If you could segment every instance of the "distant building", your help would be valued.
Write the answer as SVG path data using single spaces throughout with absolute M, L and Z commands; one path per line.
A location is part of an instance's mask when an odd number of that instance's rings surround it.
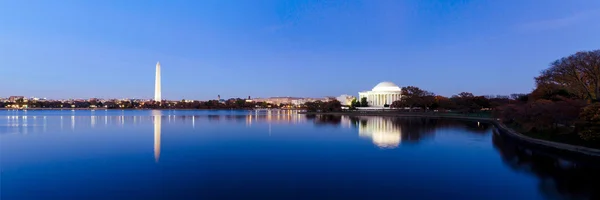
M 25 99 L 25 97 L 23 96 L 10 96 L 9 98 L 9 102 L 13 102 L 13 103 L 17 101 L 15 100 L 21 99 Z
M 326 102 L 332 100 L 332 98 L 331 97 L 328 97 L 324 98 L 304 98 L 292 100 L 291 104 L 295 106 L 303 105 L 304 104 L 308 102 L 312 102 L 319 101 Z M 335 99 L 334 97 L 333 99 Z
M 300 99 L 292 100 L 291 104 L 295 106 L 299 106 L 302 105 L 307 102 L 312 102 L 307 99 L 305 97 L 304 99 Z
M 108 101 L 104 103 L 104 107 L 107 108 L 116 108 L 119 106 L 113 101 Z
M 295 100 L 303 99 L 302 98 L 294 97 L 272 97 L 268 98 L 259 98 L 251 99 L 255 102 L 263 102 L 271 104 L 279 105 L 284 104 L 293 104 L 291 103 Z
M 329 96 L 325 97 L 322 101 L 327 102 L 332 101 L 338 99 L 336 97 Z
M 343 105 L 345 105 L 350 106 L 353 99 L 354 101 L 355 97 L 354 96 L 346 95 L 348 94 L 344 94 L 340 96 L 335 99 L 337 100 Z
M 370 91 L 359 92 L 359 100 L 366 96 L 369 107 L 384 107 L 384 105 L 391 105 L 394 101 L 401 100 L 402 96 L 402 89 L 394 83 L 390 82 L 382 82 L 378 84 Z

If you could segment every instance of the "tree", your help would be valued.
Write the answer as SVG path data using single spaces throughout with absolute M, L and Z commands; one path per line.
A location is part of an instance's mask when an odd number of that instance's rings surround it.
M 473 103 L 477 105 L 479 109 L 480 108 L 490 108 L 490 100 L 482 96 L 475 96 L 477 97 L 473 97 Z
M 583 99 L 587 99 L 596 102 L 600 101 L 600 50 L 595 50 L 593 51 L 588 51 L 578 52 L 572 55 L 560 59 L 553 62 L 548 69 L 542 71 L 541 75 L 535 78 L 538 85 L 556 85 L 563 88 Z
M 323 106 L 321 107 L 323 108 L 322 111 L 325 112 L 337 112 L 341 111 L 341 102 L 340 102 L 337 100 L 333 100 L 331 101 L 325 102 Z
M 512 93 L 514 94 L 510 94 L 510 98 L 514 100 L 518 100 L 524 97 L 528 96 L 528 94 L 518 93 Z
M 362 97 L 360 103 L 361 107 L 368 107 L 368 106 L 367 98 L 366 97 Z
M 448 98 L 443 96 L 437 95 L 439 96 L 435 96 L 434 101 L 434 103 L 440 108 L 438 109 L 448 110 L 452 110 L 456 108 L 456 107 L 455 103 Z M 434 109 L 436 108 L 431 108 Z
M 582 139 L 590 141 L 596 141 L 596 142 L 600 140 L 600 103 L 596 102 L 585 107 L 581 113 L 580 118 L 583 122 L 582 126 L 582 130 L 580 131 L 579 135 Z
M 307 102 L 304 104 L 308 112 L 338 112 L 342 110 L 341 107 L 341 102 L 340 102 L 336 100 L 332 100 L 332 101 L 323 102 L 321 101 Z
M 472 98 L 475 96 L 471 93 L 467 92 L 462 92 L 457 95 L 459 98 Z
M 548 129 L 556 129 L 559 127 L 572 127 L 577 121 L 581 110 L 585 105 L 585 101 L 573 99 L 565 99 L 561 101 L 554 101 L 546 99 L 540 99 L 524 104 L 508 104 L 497 108 L 494 114 L 506 123 L 512 123 L 518 125 L 526 131 L 536 131 Z
M 244 107 L 244 106 L 246 102 L 244 99 L 241 99 L 239 98 L 235 100 L 235 103 L 238 108 L 240 108 Z
M 392 108 L 396 109 L 403 108 L 404 106 L 402 101 L 401 100 L 397 100 L 393 102 L 392 103 L 390 106 Z
M 359 103 L 355 97 L 351 102 L 351 107 L 353 108 L 360 107 L 361 106 L 360 101 Z
M 470 112 L 471 106 L 472 108 L 472 103 L 471 101 L 474 96 L 472 93 L 462 92 L 457 95 L 453 95 L 450 99 L 456 106 L 456 109 L 461 111 L 459 112 Z
M 420 107 L 426 110 L 429 109 L 433 109 L 432 107 L 436 102 L 434 94 L 427 92 L 425 96 L 421 97 L 421 101 L 420 105 L 421 103 Z M 437 109 L 437 106 L 436 107 Z
M 567 89 L 560 85 L 555 83 L 549 83 L 541 82 L 536 84 L 536 88 L 532 92 L 529 97 L 528 100 L 530 99 L 534 101 L 536 100 L 543 99 L 557 101 L 567 98 L 583 99 L 585 98 L 579 98 L 576 94 L 570 93 Z
M 305 106 L 307 111 L 310 112 L 316 112 L 321 111 L 323 103 L 323 102 L 319 100 L 317 101 L 311 102 L 307 102 L 303 105 Z
M 426 109 L 430 106 L 435 102 L 435 97 L 433 93 L 419 88 L 414 86 L 408 86 L 402 88 L 402 96 L 403 98 L 401 100 L 405 106 L 409 107 L 412 112 L 412 107 L 417 107 L 421 108 Z

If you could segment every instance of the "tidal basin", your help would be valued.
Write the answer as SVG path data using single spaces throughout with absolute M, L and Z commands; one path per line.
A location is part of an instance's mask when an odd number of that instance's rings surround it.
M 308 115 L 286 110 L 259 111 L 137 110 L 64 110 L 34 111 L 0 110 L 0 199 L 294 199 L 557 199 L 591 199 L 600 197 L 599 168 L 594 162 L 569 158 L 522 145 L 498 132 L 494 126 L 482 122 L 420 118 Z

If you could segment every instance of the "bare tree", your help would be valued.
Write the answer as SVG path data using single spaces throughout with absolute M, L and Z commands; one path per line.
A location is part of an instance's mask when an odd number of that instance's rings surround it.
M 596 102 L 600 101 L 600 50 L 578 52 L 577 53 L 560 59 L 554 62 L 550 66 L 550 68 L 543 71 L 540 76 L 536 77 L 536 82 L 538 86 L 543 85 L 549 85 L 556 84 L 568 90 L 579 97 L 591 100 Z

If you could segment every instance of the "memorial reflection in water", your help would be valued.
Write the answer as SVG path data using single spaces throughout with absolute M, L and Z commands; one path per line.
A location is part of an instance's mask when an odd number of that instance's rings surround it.
M 380 117 L 361 117 L 361 123 L 358 127 L 359 136 L 365 138 L 371 138 L 374 144 L 381 148 L 396 148 L 400 143 L 402 139 L 402 134 L 400 126 L 389 119 Z

